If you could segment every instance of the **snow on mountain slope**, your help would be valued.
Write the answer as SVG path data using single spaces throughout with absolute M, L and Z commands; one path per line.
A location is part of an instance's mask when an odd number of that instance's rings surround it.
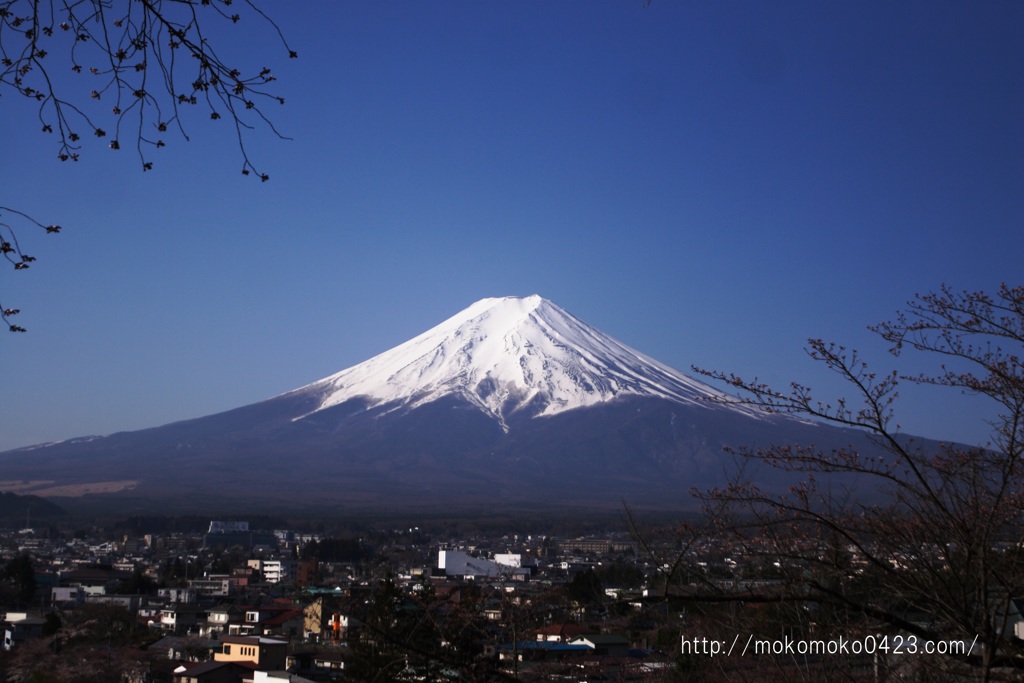
M 448 395 L 459 395 L 499 421 L 507 430 L 506 417 L 528 404 L 537 416 L 547 416 L 628 395 L 655 396 L 679 402 L 710 406 L 700 399 L 723 394 L 648 357 L 589 326 L 538 295 L 526 297 L 487 298 L 479 301 L 437 326 L 381 355 L 289 393 L 312 393 L 322 398 L 316 412 L 360 396 L 371 404 L 413 408 Z M 729 407 L 760 418 L 764 413 L 738 405 Z

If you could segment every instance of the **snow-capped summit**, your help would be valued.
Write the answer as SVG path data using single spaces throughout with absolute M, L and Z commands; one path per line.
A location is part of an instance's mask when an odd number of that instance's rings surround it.
M 687 404 L 720 393 L 596 330 L 542 296 L 484 298 L 426 332 L 378 356 L 295 391 L 319 395 L 320 402 L 314 413 L 357 397 L 369 401 L 371 406 L 414 408 L 452 394 L 474 404 L 506 427 L 506 417 L 528 406 L 531 416 L 548 416 L 630 395 L 657 397 Z

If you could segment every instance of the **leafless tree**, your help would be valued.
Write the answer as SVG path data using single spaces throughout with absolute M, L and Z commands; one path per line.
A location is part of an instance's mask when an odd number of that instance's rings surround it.
M 246 146 L 246 134 L 257 125 L 266 126 L 275 136 L 284 137 L 273 124 L 264 107 L 285 102 L 273 89 L 274 75 L 268 67 L 246 68 L 221 56 L 223 32 L 236 25 L 244 26 L 254 19 L 268 24 L 280 39 L 282 53 L 296 57 L 278 27 L 252 0 L 0 0 L 0 94 L 20 95 L 34 105 L 42 132 L 53 136 L 58 160 L 77 162 L 87 140 L 96 138 L 112 150 L 133 147 L 143 172 L 153 168 L 152 152 L 165 146 L 172 130 L 188 141 L 185 120 L 187 110 L 201 110 L 210 120 L 226 119 L 236 136 L 242 161 L 241 172 L 266 181 L 270 176 L 254 164 Z M 0 205 L 0 251 L 16 271 L 26 269 L 36 259 L 23 251 L 15 233 L 19 229 L 40 229 L 51 234 L 60 232 L 60 225 L 47 225 L 14 208 Z M 24 328 L 9 321 L 19 310 L 0 305 L 0 315 L 11 331 L 24 332 Z
M 763 490 L 742 474 L 723 487 L 698 493 L 714 509 L 715 533 L 749 557 L 771 561 L 779 581 L 770 588 L 747 588 L 742 599 L 781 603 L 791 601 L 844 616 L 834 623 L 857 624 L 887 638 L 887 664 L 902 675 L 921 674 L 916 667 L 938 663 L 940 676 L 930 673 L 931 680 L 964 675 L 987 681 L 1018 674 L 1024 665 L 1024 650 L 1012 632 L 1024 575 L 1020 532 L 1024 508 L 1024 364 L 1024 287 L 1001 286 L 996 293 L 942 289 L 914 297 L 893 320 L 872 327 L 898 359 L 910 351 L 937 362 L 932 374 L 875 373 L 857 352 L 820 340 L 809 340 L 808 356 L 840 375 L 856 398 L 820 401 L 809 387 L 795 382 L 785 391 L 723 372 L 694 369 L 739 391 L 743 401 L 773 412 L 793 414 L 867 432 L 876 448 L 821 449 L 812 445 L 777 444 L 763 449 L 737 449 L 742 458 L 788 472 L 801 481 L 785 492 Z M 971 446 L 906 437 L 894 419 L 901 382 L 985 398 L 994 403 L 988 442 Z M 859 492 L 878 491 L 874 503 L 852 493 L 843 482 L 857 483 Z M 923 657 L 926 650 L 939 648 L 946 657 Z

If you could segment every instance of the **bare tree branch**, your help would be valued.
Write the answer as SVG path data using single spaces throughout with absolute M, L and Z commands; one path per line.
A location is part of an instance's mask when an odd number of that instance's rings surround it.
M 247 134 L 262 125 L 278 138 L 287 139 L 275 126 L 265 108 L 285 101 L 274 89 L 275 76 L 267 66 L 245 67 L 221 56 L 220 42 L 214 35 L 254 19 L 269 26 L 279 40 L 281 52 L 289 58 L 297 57 L 277 24 L 251 0 L 240 0 L 241 11 L 236 11 L 236 0 L 0 0 L 0 95 L 17 94 L 35 104 L 42 133 L 55 136 L 57 158 L 63 162 L 79 160 L 86 139 L 104 140 L 111 151 L 133 145 L 143 172 L 153 169 L 152 152 L 167 145 L 165 134 L 173 126 L 186 142 L 185 113 L 191 109 L 204 110 L 211 120 L 229 119 L 241 156 L 241 172 L 267 182 L 269 175 L 256 165 L 248 150 Z M 12 222 L 0 222 L 3 254 L 16 270 L 26 269 L 33 258 L 21 252 Z M 45 226 L 21 211 L 0 206 L 0 221 L 10 213 L 21 223 L 57 233 L 59 226 Z M 13 332 L 25 329 L 8 321 L 18 309 L 2 308 L 4 321 Z
M 996 294 L 948 289 L 915 297 L 895 319 L 869 328 L 890 344 L 896 358 L 908 349 L 940 360 L 933 374 L 874 373 L 856 352 L 818 339 L 808 340 L 808 355 L 842 377 L 854 398 L 820 402 L 809 387 L 793 382 L 787 392 L 728 373 L 694 368 L 703 375 L 726 383 L 741 393 L 741 402 L 868 432 L 877 448 L 874 453 L 850 448 L 827 451 L 811 446 L 777 444 L 761 449 L 737 449 L 742 458 L 806 477 L 784 493 L 761 490 L 740 471 L 725 487 L 699 492 L 719 537 L 750 556 L 777 564 L 782 578 L 772 591 L 696 592 L 696 599 L 755 601 L 802 599 L 844 611 L 865 624 L 910 633 L 930 641 L 955 638 L 979 643 L 978 650 L 950 657 L 989 681 L 1001 668 L 1024 669 L 1024 646 L 1007 631 L 1014 602 L 1024 591 L 1024 553 L 1018 541 L 1024 515 L 1024 467 L 1021 463 L 1024 415 L 1024 287 L 1001 286 Z M 900 380 L 938 388 L 952 388 L 993 400 L 998 415 L 990 421 L 991 438 L 983 447 L 912 440 L 901 434 L 894 418 Z M 836 476 L 852 476 L 877 488 L 885 502 L 867 504 L 836 488 Z

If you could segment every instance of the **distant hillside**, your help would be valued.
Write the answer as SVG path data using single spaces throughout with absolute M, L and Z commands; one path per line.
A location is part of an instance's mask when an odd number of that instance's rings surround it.
M 21 520 L 23 524 L 27 520 L 67 515 L 67 511 L 55 504 L 35 495 L 20 495 L 9 492 L 0 492 L 0 520 Z

